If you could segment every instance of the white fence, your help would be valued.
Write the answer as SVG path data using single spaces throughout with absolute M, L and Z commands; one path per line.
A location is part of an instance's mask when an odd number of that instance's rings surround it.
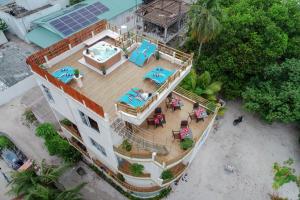
M 3 91 L 0 91 L 0 106 L 7 103 L 16 97 L 17 97 L 23 94 L 32 88 L 38 85 L 34 77 L 34 75 L 32 75 L 28 77 Z

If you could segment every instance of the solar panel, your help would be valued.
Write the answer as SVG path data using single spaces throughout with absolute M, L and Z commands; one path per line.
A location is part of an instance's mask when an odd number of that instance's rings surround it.
M 106 6 L 99 2 L 90 5 L 79 9 L 72 12 L 67 15 L 61 17 L 57 19 L 50 21 L 50 25 L 58 31 L 65 36 L 71 35 L 72 34 L 91 24 L 95 23 L 98 19 L 97 16 L 109 10 Z

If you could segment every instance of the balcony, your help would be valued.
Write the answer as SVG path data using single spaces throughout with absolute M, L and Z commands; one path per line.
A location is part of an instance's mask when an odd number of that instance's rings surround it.
M 187 165 L 186 165 L 181 162 L 181 163 L 178 164 L 167 170 L 170 170 L 173 176 L 173 178 L 169 179 L 163 181 L 163 185 L 164 185 L 171 182 L 172 181 L 176 179 L 180 176 L 181 176 L 184 171 L 187 167 Z
M 78 142 L 78 140 L 73 137 L 69 139 L 68 138 L 69 143 L 80 152 L 84 155 L 88 157 L 88 158 L 90 157 L 86 148 L 82 143 Z
M 159 105 L 166 119 L 166 123 L 161 126 L 156 127 L 152 125 L 148 125 L 147 120 L 143 122 L 140 126 L 132 125 L 134 124 L 125 123 L 121 126 L 115 127 L 115 132 L 127 139 L 132 145 L 131 151 L 122 150 L 122 145 L 114 149 L 116 153 L 121 155 L 128 159 L 149 159 L 152 152 L 157 152 L 153 159 L 163 166 L 170 166 L 175 165 L 181 161 L 193 151 L 193 147 L 185 150 L 181 148 L 179 139 L 174 139 L 172 132 L 180 129 L 180 124 L 182 120 L 188 120 L 188 125 L 192 133 L 192 139 L 195 145 L 198 142 L 205 131 L 214 119 L 216 106 L 208 101 L 181 88 L 176 88 L 173 93 L 173 97 L 181 99 L 184 106 L 179 110 L 172 111 L 167 107 L 166 100 Z M 207 110 L 208 116 L 197 122 L 195 119 L 191 120 L 189 115 L 193 110 L 194 102 L 197 102 Z M 154 112 L 150 113 L 150 117 L 154 115 Z
M 63 128 L 66 129 L 69 134 L 70 134 L 76 139 L 82 143 L 83 143 L 83 141 L 79 131 L 76 125 L 71 122 L 67 123 L 64 123 L 62 122 L 60 123 Z
M 151 175 L 148 173 L 144 173 L 144 172 L 139 175 L 137 175 L 133 174 L 130 168 L 132 167 L 132 164 L 129 162 L 123 159 L 120 163 L 119 166 L 119 171 L 126 175 L 142 178 L 150 178 Z

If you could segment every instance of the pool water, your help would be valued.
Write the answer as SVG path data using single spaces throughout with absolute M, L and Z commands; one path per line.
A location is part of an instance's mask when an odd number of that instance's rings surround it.
M 114 47 L 108 44 L 102 43 L 100 43 L 95 45 L 88 49 L 94 54 L 94 58 L 100 61 L 106 60 L 107 59 L 111 57 L 116 53 L 117 53 L 117 49 Z

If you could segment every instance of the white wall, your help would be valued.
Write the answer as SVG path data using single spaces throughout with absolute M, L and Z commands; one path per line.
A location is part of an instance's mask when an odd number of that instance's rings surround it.
M 55 4 L 55 5 L 27 16 L 26 16 L 22 18 L 17 18 L 9 14 L 2 11 L 0 11 L 0 18 L 1 18 L 6 22 L 8 26 L 8 30 L 15 34 L 21 39 L 27 41 L 25 42 L 29 42 L 25 37 L 25 36 L 30 29 L 31 29 L 32 21 L 42 17 L 59 10 L 62 8 L 60 4 Z
M 120 28 L 122 25 L 126 25 L 128 30 L 135 28 L 135 25 L 136 17 L 134 13 L 135 9 L 135 7 L 125 12 L 114 18 L 109 20 L 110 23 L 114 25 L 115 25 Z
M 33 10 L 46 5 L 49 4 L 49 0 L 15 0 L 16 4 L 22 7 L 23 7 L 28 10 Z
M 7 43 L 8 41 L 4 33 L 2 33 L 4 32 L 0 30 L 0 45 Z
M 16 97 L 21 95 L 23 94 L 32 88 L 38 85 L 34 77 L 34 75 L 32 75 L 28 77 L 3 91 L 0 92 L 0 105 L 7 103 Z
M 90 154 L 94 157 L 98 159 L 110 168 L 116 172 L 118 164 L 116 156 L 113 150 L 113 142 L 112 140 L 109 121 L 101 117 L 82 104 L 78 102 L 58 88 L 37 75 L 35 75 L 38 81 L 39 85 L 43 84 L 49 89 L 54 101 L 49 101 L 46 95 L 44 94 L 50 105 L 53 109 L 61 115 L 68 119 L 77 126 L 86 147 Z M 98 132 L 90 127 L 84 124 L 79 114 L 79 110 L 97 122 L 100 132 Z M 97 149 L 91 144 L 90 137 L 99 144 L 105 149 L 107 156 L 105 156 Z

